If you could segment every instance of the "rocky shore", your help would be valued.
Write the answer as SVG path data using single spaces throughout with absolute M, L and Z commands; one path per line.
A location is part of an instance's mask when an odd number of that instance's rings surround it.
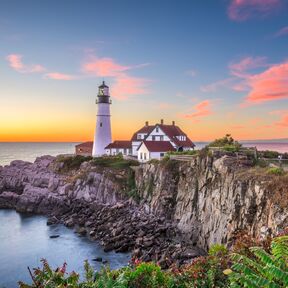
M 132 252 L 132 256 L 144 261 L 157 261 L 165 269 L 173 264 L 181 265 L 204 253 L 214 243 L 231 244 L 239 231 L 245 231 L 257 239 L 269 235 L 275 235 L 288 226 L 288 177 L 268 175 L 265 169 L 254 166 L 253 161 L 243 157 L 229 155 L 198 156 L 186 162 L 171 160 L 130 167 L 107 167 L 99 162 L 96 166 L 94 160 L 83 162 L 77 169 L 67 170 L 61 157 L 41 156 L 33 163 L 21 161 L 14 161 L 9 165 L 0 168 L 0 209 L 9 208 L 22 212 L 48 215 L 48 225 L 60 223 L 76 230 L 79 234 L 100 242 L 105 251 Z
M 88 163 L 83 163 L 78 171 L 74 173 L 55 173 L 61 166 L 61 162 L 57 162 L 55 157 L 47 156 L 41 156 L 33 163 L 21 161 L 14 161 L 8 166 L 0 168 L 0 209 L 11 208 L 19 212 L 41 214 L 48 215 L 47 226 L 61 223 L 74 230 L 78 233 L 100 243 L 106 252 L 113 250 L 117 252 L 132 252 L 132 257 L 145 261 L 157 261 L 164 269 L 173 264 L 180 265 L 200 255 L 205 254 L 203 250 L 183 241 L 179 230 L 174 222 L 168 220 L 164 217 L 146 211 L 125 194 L 127 171 L 120 169 L 113 171 L 109 169 L 92 169 Z

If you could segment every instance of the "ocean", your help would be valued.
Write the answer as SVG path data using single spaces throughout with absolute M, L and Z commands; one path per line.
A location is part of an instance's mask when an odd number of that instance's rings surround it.
M 73 154 L 75 150 L 75 145 L 79 143 L 71 142 L 0 142 L 0 166 L 8 165 L 11 161 L 16 160 L 22 160 L 32 162 L 39 156 L 46 155 L 50 155 L 55 156 L 61 154 Z M 281 153 L 288 152 L 288 140 L 276 141 L 254 141 L 241 142 L 244 146 L 249 147 L 254 147 L 256 146 L 258 150 L 271 150 L 281 152 Z M 196 149 L 200 149 L 207 145 L 210 142 L 195 142 L 196 146 Z
M 109 263 L 111 269 L 116 269 L 127 265 L 130 260 L 130 253 L 104 252 L 102 247 L 96 242 L 92 242 L 86 237 L 81 237 L 72 230 L 62 225 L 56 225 L 46 226 L 46 216 L 24 214 L 20 214 L 13 210 L 0 210 L 0 288 L 13 288 L 18 287 L 17 281 L 23 281 L 31 284 L 32 281 L 27 268 L 28 266 L 32 269 L 41 266 L 40 260 L 43 258 L 47 259 L 52 268 L 60 267 L 65 261 L 68 265 L 67 268 L 68 272 L 77 271 L 83 278 L 84 272 L 83 263 L 87 259 L 94 269 L 98 271 L 101 269 L 101 262 L 92 261 L 94 258 L 101 257 Z M 51 235 L 60 235 L 60 237 L 53 239 L 50 238 Z

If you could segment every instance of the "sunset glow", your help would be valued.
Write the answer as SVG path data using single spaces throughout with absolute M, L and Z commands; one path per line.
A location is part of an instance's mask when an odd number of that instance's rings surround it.
M 288 138 L 288 1 L 282 0 L 179 1 L 144 1 L 140 2 L 130 0 L 118 1 L 88 1 L 85 5 L 80 1 L 39 1 L 32 0 L 25 3 L 21 1 L 5 1 L 0 4 L 0 65 L 1 69 L 0 100 L 0 141 L 87 141 L 93 139 L 95 124 L 97 87 L 104 79 L 111 88 L 112 139 L 130 139 L 134 131 L 142 127 L 146 121 L 154 124 L 163 119 L 168 124 L 174 120 L 195 142 L 211 140 L 230 132 L 236 140 Z

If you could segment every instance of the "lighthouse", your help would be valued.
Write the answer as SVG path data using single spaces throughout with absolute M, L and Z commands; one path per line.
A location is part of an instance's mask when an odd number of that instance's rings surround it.
M 112 142 L 111 132 L 110 109 L 111 102 L 109 92 L 109 87 L 104 82 L 99 86 L 98 91 L 96 102 L 98 106 L 96 120 L 96 127 L 94 137 L 94 141 L 93 145 L 92 156 L 95 157 L 105 154 L 105 147 Z

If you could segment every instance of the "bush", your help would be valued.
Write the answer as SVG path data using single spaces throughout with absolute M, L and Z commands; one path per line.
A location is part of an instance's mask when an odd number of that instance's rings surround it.
M 267 172 L 269 174 L 277 175 L 280 176 L 285 174 L 284 170 L 282 168 L 276 167 L 272 167 L 268 169 Z
M 91 156 L 85 156 L 77 155 L 75 156 L 59 156 L 57 159 L 58 162 L 62 162 L 63 164 L 63 165 L 60 170 L 62 172 L 66 172 L 79 169 L 82 163 L 85 162 L 89 161 L 93 159 Z
M 139 164 L 140 163 L 136 160 L 124 159 L 122 155 L 119 155 L 115 156 L 105 156 L 94 158 L 91 162 L 92 165 L 97 166 L 114 168 L 116 169 L 127 168 L 131 166 L 138 166 Z
M 236 141 L 232 138 L 230 134 L 227 134 L 223 137 L 215 140 L 206 146 L 211 147 L 220 147 L 225 149 L 225 146 L 228 152 L 230 148 L 231 149 L 234 150 L 239 151 L 242 145 L 237 141 Z M 232 152 L 234 152 L 233 150 Z
M 264 151 L 260 151 L 259 153 L 260 157 L 265 158 L 273 159 L 274 157 L 274 159 L 278 157 L 280 154 L 279 152 L 275 151 L 266 150 Z
M 188 150 L 186 151 L 171 151 L 167 152 L 167 155 L 196 155 L 198 154 L 198 150 Z

